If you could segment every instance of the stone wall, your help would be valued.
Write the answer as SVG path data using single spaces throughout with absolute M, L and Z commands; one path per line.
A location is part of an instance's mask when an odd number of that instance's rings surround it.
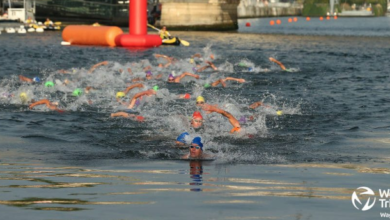
M 162 7 L 161 19 L 160 26 L 168 26 L 170 30 L 178 29 L 183 30 L 234 30 L 238 28 L 237 15 L 237 7 L 240 1 L 241 0 L 160 0 Z
M 275 0 L 241 0 L 241 2 L 238 6 L 237 11 L 238 9 L 238 18 L 250 18 L 263 17 L 284 16 L 298 16 L 302 14 L 303 5 L 295 2 L 289 3 L 275 2 Z

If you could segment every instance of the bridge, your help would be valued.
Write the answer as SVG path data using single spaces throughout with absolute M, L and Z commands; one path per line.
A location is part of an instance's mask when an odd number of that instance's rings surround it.
M 154 22 L 152 14 L 153 8 L 159 12 L 160 18 L 157 22 L 157 26 L 168 26 L 170 30 L 176 29 L 185 30 L 234 30 L 238 28 L 238 18 L 280 16 L 297 15 L 301 14 L 302 4 L 298 4 L 293 0 L 148 0 L 149 14 L 151 18 L 150 23 Z M 84 23 L 89 24 L 97 22 L 107 25 L 128 26 L 128 0 L 35 0 L 34 11 L 37 20 L 44 20 L 48 17 L 55 21 Z M 12 5 L 22 4 L 24 0 L 12 0 Z M 161 7 L 161 11 L 157 10 Z M 32 2 L 32 0 L 25 1 Z

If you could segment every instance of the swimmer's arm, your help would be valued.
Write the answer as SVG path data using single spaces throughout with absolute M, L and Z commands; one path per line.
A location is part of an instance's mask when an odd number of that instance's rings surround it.
M 137 88 L 142 88 L 145 86 L 141 83 L 137 83 L 137 84 L 132 85 L 126 88 L 123 92 L 126 94 L 128 94 L 128 92 L 134 88 L 139 87 Z
M 209 67 L 211 66 L 208 65 L 198 68 L 197 72 L 201 72 L 207 69 L 207 68 L 211 68 Z
M 130 109 L 132 109 L 134 106 L 137 99 L 138 98 L 139 98 L 146 95 L 151 95 L 155 94 L 154 90 L 148 90 L 146 91 L 145 91 L 135 94 L 132 99 L 128 107 Z
M 46 105 L 47 107 L 51 106 L 50 101 L 46 99 L 41 99 L 43 100 L 40 100 L 29 105 L 30 110 L 31 109 L 36 106 L 39 105 Z
M 237 78 L 230 77 L 226 77 L 225 80 L 225 81 L 229 81 L 227 80 L 231 81 L 235 81 L 240 83 L 244 83 L 245 81 L 245 79 Z
M 250 105 L 249 108 L 254 109 L 255 109 L 260 106 L 264 106 L 265 108 L 269 108 L 271 107 L 267 105 L 263 105 L 265 104 L 263 103 L 259 101 L 260 102 L 256 102 Z
M 148 66 L 144 68 L 143 71 L 151 70 L 151 66 Z
M 193 55 L 192 58 L 196 58 L 194 57 L 201 58 L 202 57 L 201 54 L 197 53 Z
M 217 71 L 218 69 L 212 62 L 208 61 L 205 62 L 208 63 L 211 68 L 213 68 L 213 70 Z
M 217 85 L 222 84 L 223 87 L 226 87 L 226 84 L 223 79 L 220 79 L 216 81 L 210 84 L 212 85 L 210 86 L 214 87 L 219 86 Z
M 175 82 L 180 82 L 180 80 L 186 76 L 190 76 L 195 78 L 198 79 L 199 79 L 199 75 L 194 74 L 187 72 L 184 73 L 175 78 Z
M 127 113 L 125 112 L 116 112 L 118 113 L 113 113 L 112 112 L 111 117 L 123 117 L 125 118 L 136 117 L 136 115 Z
M 132 69 L 131 68 L 127 68 L 128 73 L 131 75 L 133 75 Z
M 27 77 L 20 75 L 19 76 L 20 81 L 25 82 L 33 82 L 33 80 Z
M 91 67 L 91 70 L 90 68 L 89 73 L 91 73 L 98 67 L 103 65 L 107 65 L 108 63 L 108 61 L 105 61 L 98 63 Z
M 279 61 L 271 57 L 270 56 L 269 60 L 277 64 L 281 67 L 282 70 L 286 70 L 286 67 Z

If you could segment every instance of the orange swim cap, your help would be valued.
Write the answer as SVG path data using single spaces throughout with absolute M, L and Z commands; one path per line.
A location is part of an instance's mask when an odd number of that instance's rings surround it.
M 184 99 L 190 99 L 190 97 L 191 97 L 189 93 L 186 93 L 184 97 Z

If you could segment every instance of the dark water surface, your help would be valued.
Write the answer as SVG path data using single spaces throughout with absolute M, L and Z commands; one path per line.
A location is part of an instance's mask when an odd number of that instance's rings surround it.
M 390 50 L 389 18 L 340 18 L 336 20 L 307 23 L 302 17 L 295 24 L 287 24 L 287 18 L 281 18 L 281 26 L 269 26 L 270 19 L 255 19 L 241 20 L 239 32 L 172 32 L 191 43 L 191 47 L 162 47 L 144 50 L 83 46 L 61 46 L 61 32 L 34 33 L 23 36 L 1 33 L 0 38 L 0 152 L 0 205 L 0 213 L 5 213 L 7 219 L 20 219 L 14 213 L 19 212 L 34 219 L 196 219 L 327 219 L 327 214 L 336 219 L 358 219 L 379 218 L 378 209 L 363 214 L 352 206 L 350 198 L 352 191 L 363 184 L 373 188 L 386 187 L 388 180 L 388 156 L 390 120 L 389 75 L 388 61 Z M 229 134 L 231 126 L 226 119 L 215 114 L 204 115 L 207 126 L 202 136 L 205 141 L 205 151 L 215 154 L 217 161 L 200 163 L 176 160 L 186 152 L 172 148 L 176 136 L 186 130 L 189 123 L 180 119 L 190 117 L 195 109 L 195 98 L 198 94 L 204 96 L 207 102 L 228 110 L 237 118 L 247 118 L 255 114 L 255 120 L 243 123 L 244 131 L 238 135 Z M 148 89 L 158 84 L 161 92 L 157 97 L 148 99 L 137 108 L 137 113 L 145 117 L 146 121 L 141 123 L 128 119 L 110 118 L 110 113 L 123 109 L 115 100 L 115 93 L 124 89 L 132 77 L 145 75 L 141 69 L 151 63 L 153 74 L 164 73 L 163 79 L 144 83 Z M 179 73 L 192 70 L 188 59 L 195 53 L 200 53 L 206 57 L 213 53 L 219 72 L 204 71 L 199 80 L 186 80 L 180 85 L 170 85 L 165 82 L 171 70 Z M 37 100 L 45 98 L 59 102 L 65 113 L 52 112 L 43 107 L 30 110 L 18 97 L 23 92 Z M 46 88 L 41 84 L 30 85 L 18 82 L 18 74 L 30 77 L 39 76 L 43 81 L 70 80 L 74 82 L 67 87 Z M 203 84 L 223 77 L 245 78 L 246 84 L 229 83 L 227 88 L 203 88 Z M 180 61 L 166 69 L 155 68 L 161 60 L 152 57 L 155 52 L 175 57 Z M 71 96 L 73 89 L 94 86 L 96 90 L 78 97 Z M 262 101 L 272 107 L 250 110 L 247 106 L 256 101 Z M 291 72 L 281 71 L 277 65 L 268 61 L 269 56 L 280 60 Z M 86 73 L 92 65 L 105 60 L 109 61 L 109 65 L 100 67 L 91 74 Z M 178 100 L 176 96 L 187 92 L 192 94 L 191 100 Z M 134 75 L 118 71 L 133 68 Z M 73 74 L 58 73 L 62 68 Z M 242 25 L 249 21 L 253 25 L 249 28 Z

